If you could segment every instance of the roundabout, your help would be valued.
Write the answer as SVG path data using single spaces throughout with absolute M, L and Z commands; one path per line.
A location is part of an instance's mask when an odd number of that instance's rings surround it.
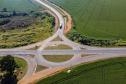
M 67 66 L 74 65 L 76 60 L 80 59 L 82 54 L 98 54 L 96 55 L 103 54 L 111 54 L 116 55 L 114 54 L 119 55 L 126 54 L 125 52 L 126 48 L 105 48 L 93 47 L 85 45 L 82 45 L 74 42 L 70 40 L 66 37 L 65 38 L 64 32 L 67 23 L 65 19 L 66 19 L 65 15 L 64 14 L 66 13 L 65 10 L 63 16 L 61 12 L 61 11 L 63 12 L 64 11 L 60 9 L 62 8 L 57 7 L 55 4 L 51 3 L 50 3 L 46 0 L 33 0 L 42 5 L 52 13 L 53 13 L 53 16 L 57 17 L 59 22 L 57 30 L 52 36 L 45 40 L 40 42 L 37 42 L 37 43 L 26 46 L 18 47 L 19 48 L 5 49 L 0 49 L 0 54 L 22 54 L 23 57 L 28 55 L 25 54 L 35 55 L 35 58 L 37 62 L 39 65 L 43 65 L 48 67 L 61 66 L 65 66 L 67 64 L 69 65 Z M 46 60 L 41 56 L 44 55 L 55 55 L 53 54 L 57 55 L 56 54 L 60 55 L 59 54 L 65 55 L 69 54 L 70 55 L 74 55 L 73 58 L 65 62 L 61 63 L 56 63 L 50 62 Z M 71 47 L 73 49 L 71 50 L 45 50 L 43 49 L 49 46 L 53 44 L 63 44 Z M 27 50 L 35 47 L 37 46 L 39 48 L 36 50 Z M 52 41 L 58 37 L 61 40 L 54 41 Z M 71 23 L 70 21 L 69 23 Z M 53 5 L 50 5 L 51 4 Z M 43 63 L 45 64 L 42 64 Z
M 64 34 L 64 32 L 66 25 L 67 22 L 64 21 L 66 21 L 65 19 L 59 10 L 60 9 L 57 9 L 52 5 L 49 4 L 47 0 L 33 0 L 44 6 L 50 11 L 57 17 L 59 22 L 57 30 L 52 36 L 45 40 L 37 43 L 26 46 L 18 47 L 20 48 L 6 49 L 0 49 L 0 54 L 10 54 L 19 55 L 25 59 L 28 58 L 28 60 L 31 60 L 31 62 L 28 61 L 29 64 L 31 64 L 28 69 L 29 72 L 28 73 L 27 77 L 29 77 L 34 73 L 35 73 L 36 66 L 39 65 L 45 66 L 49 68 L 62 66 L 63 67 L 69 67 L 82 63 L 92 62 L 93 61 L 105 59 L 116 57 L 118 57 L 126 55 L 126 48 L 105 48 L 93 47 L 85 45 L 82 45 L 74 42 L 68 39 Z M 43 55 L 70 55 L 74 56 L 70 59 L 64 62 L 58 62 L 60 63 L 54 62 L 49 61 L 42 56 Z M 43 50 L 46 48 L 52 45 L 62 45 L 60 44 L 64 45 L 68 45 L 67 46 L 72 48 L 72 49 L 54 50 Z M 82 54 L 94 54 L 96 55 L 92 56 L 81 57 Z M 38 49 L 36 50 L 29 50 L 32 48 L 36 47 L 37 45 Z M 61 39 L 56 41 L 53 40 L 57 38 Z M 33 57 L 29 55 L 31 55 L 36 55 Z
M 39 53 L 36 57 L 37 61 L 38 59 L 38 64 L 43 66 L 50 67 L 63 66 L 71 66 L 71 64 L 73 64 L 76 59 L 81 57 L 81 54 L 74 54 L 72 58 L 66 61 L 62 62 L 53 62 L 49 61 L 46 59 L 45 58 L 45 57 L 40 54 Z M 68 42 L 61 38 L 59 38 L 63 41 L 51 41 L 51 40 L 48 42 L 47 42 L 38 49 L 38 51 L 42 51 L 43 50 L 51 45 L 62 45 L 60 44 L 65 45 L 66 45 L 70 47 L 74 50 L 80 50 L 80 48 L 79 47 L 72 44 L 73 43 L 68 43 Z M 58 34 L 60 34 L 59 32 Z M 57 36 L 58 36 L 58 35 L 57 34 Z M 59 35 L 59 37 L 60 37 L 60 36 Z M 53 55 L 53 54 L 52 53 L 52 55 Z

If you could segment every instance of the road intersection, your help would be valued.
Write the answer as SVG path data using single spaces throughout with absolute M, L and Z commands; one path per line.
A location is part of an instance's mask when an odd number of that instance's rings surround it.
M 65 26 L 66 24 L 65 19 L 61 13 L 58 11 L 61 9 L 55 9 L 57 8 L 52 5 L 49 5 L 52 3 L 50 3 L 46 0 L 34 0 L 37 2 L 42 5 L 47 9 L 52 12 L 53 12 L 53 14 L 57 16 L 59 22 L 58 29 L 54 34 L 54 35 L 45 40 L 44 41 L 33 44 L 26 46 L 17 48 L 9 49 L 0 49 L 0 53 L 1 57 L 3 55 L 19 55 L 20 57 L 27 58 L 27 56 L 31 55 L 35 55 L 35 59 L 34 57 L 32 61 L 33 62 L 36 60 L 35 64 L 32 64 L 29 68 L 28 66 L 28 73 L 32 73 L 36 70 L 30 67 L 36 67 L 36 62 L 40 65 L 48 67 L 65 66 L 71 66 L 84 62 L 92 61 L 102 59 L 116 57 L 122 56 L 126 56 L 126 48 L 103 48 L 91 47 L 86 45 L 82 45 L 74 42 L 70 40 L 66 37 L 65 38 L 64 32 Z M 50 62 L 45 59 L 42 55 L 74 55 L 73 58 L 65 62 L 59 63 Z M 73 50 L 44 50 L 45 44 L 47 48 L 53 41 L 56 44 L 58 44 L 60 42 L 63 44 L 67 45 L 73 48 Z M 83 54 L 92 54 L 96 55 L 94 57 L 92 56 L 88 58 L 82 58 L 81 55 Z M 26 50 L 37 46 L 41 46 L 37 49 L 39 50 Z M 62 40 L 58 41 L 54 41 L 53 40 L 58 37 Z M 29 61 L 28 63 L 30 63 Z

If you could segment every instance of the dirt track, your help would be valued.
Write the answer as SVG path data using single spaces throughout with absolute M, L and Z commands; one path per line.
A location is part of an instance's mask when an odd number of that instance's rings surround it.
M 56 74 L 60 72 L 61 72 L 67 68 L 64 67 L 54 67 L 56 68 L 51 68 L 43 70 L 39 72 L 35 73 L 30 77 L 28 77 L 24 79 L 19 81 L 18 84 L 35 84 L 38 80 L 43 79 Z
M 67 17 L 67 21 L 64 33 L 68 33 L 71 29 L 73 25 L 72 17 L 65 11 L 64 12 Z

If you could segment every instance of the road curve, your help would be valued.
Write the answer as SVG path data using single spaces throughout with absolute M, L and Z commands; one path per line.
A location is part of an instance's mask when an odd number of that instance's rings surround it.
M 35 0 L 35 1 L 44 6 L 54 13 L 55 14 L 56 14 L 59 20 L 60 24 L 59 26 L 63 25 L 62 26 L 62 28 L 59 28 L 62 29 L 62 31 L 64 31 L 65 25 L 63 16 L 55 9 L 49 5 L 45 3 L 44 4 L 44 0 Z

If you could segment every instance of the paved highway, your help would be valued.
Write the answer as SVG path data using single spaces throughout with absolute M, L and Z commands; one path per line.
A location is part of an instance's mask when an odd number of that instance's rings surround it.
M 82 54 L 116 54 L 120 55 L 121 54 L 125 54 L 126 56 L 126 49 L 121 50 L 119 49 L 114 49 L 116 50 L 112 49 L 113 50 L 109 49 L 105 49 L 101 50 L 100 49 L 96 49 L 92 50 L 94 49 L 90 50 L 92 49 L 88 50 L 87 49 L 81 50 L 69 50 L 65 49 L 67 50 L 40 50 L 42 51 L 38 50 L 39 51 L 33 50 L 4 50 L 0 51 L 0 54 L 3 55 L 20 55 L 25 57 L 26 54 L 26 56 L 29 55 L 39 55 L 37 54 L 46 55 L 67 55 Z
M 62 30 L 63 33 L 65 27 L 64 19 L 63 16 L 56 9 L 45 3 L 44 0 L 34 0 L 37 1 L 38 3 L 46 7 L 46 8 L 48 8 L 49 10 L 52 11 L 53 13 L 56 14 L 60 22 L 59 26 L 61 26 L 61 28 L 60 29 Z M 61 25 L 62 25 L 62 26 Z

